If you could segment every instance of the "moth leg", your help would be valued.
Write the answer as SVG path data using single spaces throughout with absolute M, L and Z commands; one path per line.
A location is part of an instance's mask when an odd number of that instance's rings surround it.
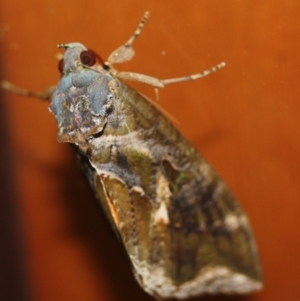
M 125 80 L 136 81 L 141 82 L 146 84 L 151 85 L 156 88 L 163 88 L 164 86 L 163 81 L 157 78 L 142 74 L 130 72 L 117 72 L 115 76 L 120 79 Z
M 122 63 L 129 60 L 133 57 L 135 53 L 132 47 L 132 45 L 135 40 L 140 34 L 149 16 L 149 12 L 145 12 L 145 13 L 136 30 L 134 33 L 126 43 L 111 53 L 106 63 L 105 64 L 108 69 L 115 63 Z
M 186 76 L 182 77 L 175 78 L 162 80 L 161 81 L 163 84 L 164 85 L 176 83 L 185 81 L 196 80 L 200 78 L 202 78 L 222 68 L 226 66 L 225 62 L 223 62 L 209 69 L 203 71 L 196 74 Z
M 35 92 L 22 88 L 18 87 L 7 81 L 2 81 L 0 84 L 1 88 L 16 94 L 28 97 L 32 97 L 37 98 L 43 100 L 50 100 L 51 97 L 55 88 L 55 86 L 52 86 L 41 92 Z
M 225 63 L 223 62 L 209 69 L 203 71 L 199 73 L 191 75 L 175 78 L 162 80 L 157 78 L 146 75 L 136 73 L 128 72 L 118 72 L 116 73 L 116 77 L 126 80 L 136 81 L 151 85 L 156 88 L 162 88 L 166 85 L 185 81 L 196 80 L 204 77 L 224 67 Z

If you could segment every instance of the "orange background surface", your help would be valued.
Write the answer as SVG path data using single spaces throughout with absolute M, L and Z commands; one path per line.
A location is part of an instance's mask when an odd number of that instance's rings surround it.
M 141 36 L 135 43 L 136 55 L 133 60 L 116 68 L 166 78 L 195 73 L 223 61 L 227 62 L 227 67 L 202 80 L 168 86 L 160 91 L 160 104 L 179 121 L 179 129 L 201 152 L 214 167 L 231 188 L 250 218 L 259 248 L 264 274 L 264 289 L 259 293 L 244 297 L 204 297 L 196 300 L 300 301 L 300 159 L 300 98 L 299 76 L 300 72 L 300 4 L 299 0 L 279 1 L 232 0 L 142 1 L 130 0 L 86 1 L 31 0 L 23 1 L 0 1 L 1 67 L 2 77 L 18 85 L 34 90 L 40 90 L 57 83 L 59 78 L 56 55 L 59 51 L 55 44 L 79 41 L 96 51 L 104 58 L 129 38 L 145 11 L 150 11 L 150 17 Z M 121 248 L 101 213 L 77 167 L 70 148 L 56 142 L 56 121 L 47 109 L 48 104 L 2 92 L 2 103 L 7 122 L 0 121 L 10 139 L 10 158 L 25 253 L 27 278 L 30 289 L 30 300 L 39 301 L 96 301 L 152 300 L 136 284 Z M 140 84 L 128 83 L 148 96 L 154 98 L 153 88 Z

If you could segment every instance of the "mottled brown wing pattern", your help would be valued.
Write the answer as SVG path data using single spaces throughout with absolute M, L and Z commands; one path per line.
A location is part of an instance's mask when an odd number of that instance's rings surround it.
M 118 109 L 108 118 L 108 122 L 101 136 L 93 140 L 89 159 L 96 170 L 96 181 L 100 188 L 103 206 L 108 206 L 109 220 L 113 221 L 131 259 L 136 277 L 145 289 L 151 294 L 166 297 L 174 296 L 180 298 L 207 292 L 242 293 L 260 288 L 260 269 L 255 245 L 247 218 L 226 186 L 202 157 L 180 134 L 173 126 L 153 105 L 131 88 L 113 79 L 115 105 Z M 243 279 L 238 282 L 241 274 Z M 186 283 L 191 284 L 185 288 Z M 157 278 L 160 283 L 156 283 Z

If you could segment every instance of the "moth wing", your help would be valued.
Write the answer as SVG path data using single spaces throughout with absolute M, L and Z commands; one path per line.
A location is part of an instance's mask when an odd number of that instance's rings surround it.
M 152 104 L 130 87 L 120 83 L 119 93 L 116 99 L 122 102 L 120 114 L 124 113 L 126 126 L 133 134 L 136 130 L 144 138 L 127 139 L 126 143 L 114 144 L 123 159 L 115 163 L 126 161 L 126 170 L 138 176 L 138 182 L 117 172 L 110 173 L 105 172 L 100 175 L 100 183 L 112 206 L 109 210 L 111 215 L 115 214 L 114 221 L 131 260 L 136 278 L 148 293 L 165 298 L 173 297 L 181 299 L 206 293 L 247 293 L 261 288 L 261 271 L 254 238 L 247 218 L 240 206 L 221 179 L 197 151 Z

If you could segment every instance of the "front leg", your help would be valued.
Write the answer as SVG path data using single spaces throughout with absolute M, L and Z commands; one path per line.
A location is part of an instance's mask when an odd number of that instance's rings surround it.
M 18 87 L 7 81 L 2 81 L 0 84 L 2 89 L 9 91 L 13 93 L 27 97 L 32 97 L 37 98 L 43 100 L 50 100 L 51 97 L 55 88 L 55 86 L 51 86 L 46 89 L 46 90 L 39 92 L 35 92 L 22 88 Z

